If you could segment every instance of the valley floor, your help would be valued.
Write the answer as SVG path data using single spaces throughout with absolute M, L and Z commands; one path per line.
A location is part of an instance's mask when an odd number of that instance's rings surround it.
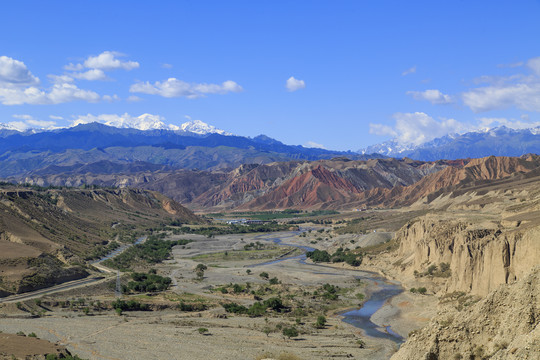
M 6 304 L 0 311 L 6 318 L 0 318 L 0 331 L 14 333 L 19 331 L 36 333 L 38 337 L 63 344 L 73 353 L 88 359 L 256 359 L 291 354 L 300 359 L 354 358 L 363 359 L 387 359 L 398 349 L 398 343 L 387 339 L 367 337 L 360 329 L 341 321 L 340 310 L 356 307 L 359 301 L 354 296 L 360 292 L 368 295 L 377 289 L 377 281 L 357 281 L 356 276 L 371 275 L 348 266 L 319 266 L 296 258 L 258 266 L 252 266 L 272 259 L 257 258 L 257 252 L 243 252 L 244 245 L 258 241 L 268 245 L 277 235 L 286 243 L 310 247 L 315 236 L 301 237 L 294 233 L 280 234 L 218 236 L 214 238 L 190 235 L 195 241 L 187 246 L 174 248 L 174 258 L 159 266 L 158 272 L 172 276 L 174 286 L 166 297 L 133 297 L 154 303 L 157 307 L 171 299 L 183 301 L 198 300 L 215 305 L 208 310 L 199 312 L 181 312 L 164 305 L 164 310 L 148 312 L 126 312 L 118 317 L 113 311 L 93 311 L 87 316 L 69 309 L 53 308 L 42 317 L 30 318 L 28 313 L 17 310 L 13 304 Z M 226 313 L 218 303 L 232 301 L 246 306 L 254 302 L 253 296 L 226 294 L 211 290 L 230 283 L 249 284 L 253 288 L 266 285 L 269 281 L 258 276 L 264 272 L 280 280 L 279 288 L 284 298 L 289 295 L 296 302 L 303 302 L 307 308 L 318 306 L 311 294 L 326 283 L 345 289 L 340 297 L 342 301 L 326 303 L 325 308 L 327 323 L 322 330 L 313 326 L 317 314 L 305 315 L 298 323 L 295 316 L 270 314 L 266 317 L 250 317 Z M 388 326 L 403 337 L 422 326 L 433 315 L 434 297 L 417 295 L 404 292 L 387 302 L 371 319 L 383 329 Z M 69 293 L 50 295 L 50 299 L 82 298 L 90 300 L 113 301 L 114 293 L 111 287 L 101 286 L 73 290 Z M 372 241 L 373 236 L 341 235 L 331 243 Z M 296 326 L 300 333 L 297 338 L 286 339 L 278 329 L 285 326 Z M 196 264 L 204 261 L 208 266 L 202 281 L 198 280 L 193 270 Z M 209 329 L 206 334 L 199 333 L 200 328 Z M 172 236 L 178 240 L 186 235 Z M 359 344 L 359 340 L 365 343 L 365 349 Z

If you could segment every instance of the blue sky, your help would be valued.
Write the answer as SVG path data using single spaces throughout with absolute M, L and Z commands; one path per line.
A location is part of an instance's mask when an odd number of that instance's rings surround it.
M 66 126 L 80 119 L 135 118 L 143 114 L 151 114 L 165 123 L 179 125 L 191 117 L 239 135 L 250 136 L 265 134 L 289 144 L 319 144 L 329 149 L 354 150 L 395 137 L 403 144 L 414 144 L 451 132 L 461 132 L 499 125 L 523 127 L 540 125 L 540 1 L 361 1 L 11 1 L 2 5 L 3 20 L 0 24 L 0 122 L 21 126 Z

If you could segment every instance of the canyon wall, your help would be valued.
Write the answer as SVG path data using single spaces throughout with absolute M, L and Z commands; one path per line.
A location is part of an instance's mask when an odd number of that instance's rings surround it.
M 403 227 L 396 235 L 400 242 L 400 246 L 398 255 L 403 272 L 424 274 L 430 265 L 450 264 L 451 274 L 446 283 L 445 292 L 463 291 L 482 296 L 486 295 L 502 284 L 510 283 L 527 275 L 540 259 L 540 227 L 524 224 L 514 223 L 504 228 L 499 221 L 479 221 L 475 219 L 441 219 L 437 217 L 428 215 L 412 222 Z

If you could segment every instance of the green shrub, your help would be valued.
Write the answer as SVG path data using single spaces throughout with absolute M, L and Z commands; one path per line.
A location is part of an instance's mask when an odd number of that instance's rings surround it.
M 282 329 L 282 334 L 288 338 L 297 337 L 298 335 L 298 330 L 294 327 L 287 327 Z
M 245 306 L 237 304 L 238 303 L 224 303 L 222 305 L 225 310 L 230 313 L 235 313 L 242 314 L 247 313 L 247 309 L 248 310 Z
M 317 319 L 315 325 L 315 327 L 319 329 L 323 329 L 325 326 L 327 321 L 325 317 L 323 315 L 319 315 Z

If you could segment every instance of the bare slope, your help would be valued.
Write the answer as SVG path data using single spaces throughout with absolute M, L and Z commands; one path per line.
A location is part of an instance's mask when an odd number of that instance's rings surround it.
M 476 304 L 461 311 L 448 307 L 430 322 L 428 326 L 412 336 L 408 340 L 392 358 L 392 360 L 425 359 L 433 360 L 446 359 L 538 359 L 540 351 L 540 268 L 536 268 L 530 275 L 513 284 L 502 285 Z
M 200 222 L 201 220 L 190 211 L 161 194 L 142 190 L 116 189 L 56 189 L 22 188 L 8 185 L 0 189 L 0 293 L 14 293 L 27 291 L 83 277 L 89 273 L 81 265 L 89 255 L 114 238 L 123 235 L 128 235 L 131 230 L 141 230 L 172 220 L 183 222 Z

